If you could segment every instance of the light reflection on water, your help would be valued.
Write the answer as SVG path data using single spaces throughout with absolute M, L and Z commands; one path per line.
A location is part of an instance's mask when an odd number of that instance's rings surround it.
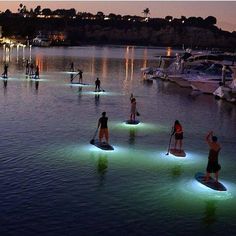
M 35 81 L 27 81 L 24 75 L 24 66 L 20 50 L 16 61 L 16 51 L 9 58 L 9 51 L 6 58 L 9 62 L 9 78 L 6 87 L 2 81 L 0 97 L 0 118 L 1 138 L 0 151 L 1 163 L 0 167 L 1 187 L 0 199 L 2 208 L 0 216 L 8 219 L 2 232 L 25 233 L 30 225 L 45 235 L 50 230 L 59 234 L 115 234 L 151 235 L 157 232 L 163 235 L 179 232 L 199 235 L 207 232 L 205 226 L 214 225 L 214 235 L 223 234 L 225 224 L 235 233 L 236 227 L 234 221 L 236 209 L 235 198 L 235 186 L 236 178 L 234 164 L 236 123 L 235 125 L 236 109 L 233 105 L 217 101 L 213 97 L 203 95 L 193 96 L 190 89 L 181 89 L 171 82 L 154 81 L 150 87 L 143 83 L 140 68 L 144 66 L 156 66 L 158 55 L 166 55 L 166 49 L 151 49 L 133 47 L 124 47 L 32 48 L 32 60 L 40 64 L 40 79 L 37 87 Z M 216 193 L 200 187 L 194 179 L 194 174 L 199 171 L 204 171 L 206 167 L 208 149 L 204 139 L 207 131 L 211 129 L 215 131 L 222 145 L 220 160 L 222 167 L 220 177 L 229 190 L 225 193 Z M 116 150 L 110 152 L 102 151 L 89 144 L 96 128 L 98 119 L 105 110 L 109 118 L 110 141 Z M 179 119 L 183 125 L 185 133 L 184 146 L 187 158 L 176 158 L 171 155 L 166 155 L 171 127 L 175 119 Z M 132 92 L 136 96 L 141 123 L 134 127 L 125 124 L 125 120 L 129 118 L 130 106 L 129 96 Z M 80 89 L 70 83 L 69 64 L 74 60 L 75 67 L 84 70 L 83 81 L 89 85 Z M 105 92 L 94 94 L 94 82 L 96 77 L 100 78 Z M 29 52 L 25 49 L 25 57 L 29 57 Z M 175 50 L 167 50 L 175 55 Z

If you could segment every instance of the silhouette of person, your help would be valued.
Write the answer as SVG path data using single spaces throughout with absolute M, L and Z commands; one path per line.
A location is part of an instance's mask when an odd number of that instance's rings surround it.
M 8 66 L 5 62 L 4 67 L 4 71 L 2 75 L 3 78 L 8 78 Z
M 95 91 L 98 92 L 96 91 L 100 92 L 100 85 L 101 83 L 98 77 L 95 81 Z

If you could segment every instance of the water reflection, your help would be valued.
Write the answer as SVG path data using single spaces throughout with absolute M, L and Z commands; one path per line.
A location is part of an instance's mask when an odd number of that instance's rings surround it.
M 183 170 L 181 166 L 182 165 L 177 165 L 175 166 L 171 169 L 171 171 L 172 177 L 175 178 L 181 176 L 182 172 L 183 174 Z
M 153 80 L 146 77 L 148 76 L 144 75 L 142 81 L 143 85 L 147 86 L 148 87 L 152 86 L 153 84 Z
M 100 185 L 103 185 L 105 178 L 106 172 L 107 174 L 108 166 L 108 160 L 106 155 L 99 155 L 97 166 L 97 172 L 99 176 L 99 181 Z
M 80 102 L 82 97 L 82 86 L 79 86 L 78 89 L 78 102 Z M 73 86 L 70 87 L 73 88 Z
M 39 80 L 35 81 L 35 90 L 38 91 L 39 87 L 39 81 L 37 81 Z
M 135 142 L 136 130 L 133 128 L 132 127 L 129 131 L 129 144 L 131 145 L 135 144 Z
M 202 221 L 205 225 L 209 226 L 216 222 L 217 221 L 216 212 L 216 201 L 207 201 L 206 204 L 203 219 L 202 217 Z
M 5 89 L 7 88 L 8 80 L 9 79 L 4 79 L 3 81 L 4 89 Z M 4 90 L 4 91 L 5 91 L 5 90 Z
M 95 105 L 98 106 L 100 102 L 100 95 L 95 93 Z

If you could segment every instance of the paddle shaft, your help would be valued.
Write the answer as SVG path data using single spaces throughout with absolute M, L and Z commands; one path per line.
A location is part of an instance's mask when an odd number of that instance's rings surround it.
M 98 126 L 94 134 L 92 140 L 91 138 L 90 143 L 92 143 L 93 145 L 94 141 L 94 140 L 97 134 L 99 128 Z
M 79 74 L 78 72 L 72 79 L 72 82 Z
M 172 128 L 170 137 L 169 141 L 168 150 L 166 154 L 167 155 L 169 155 L 170 147 L 173 134 L 172 135 L 173 128 Z

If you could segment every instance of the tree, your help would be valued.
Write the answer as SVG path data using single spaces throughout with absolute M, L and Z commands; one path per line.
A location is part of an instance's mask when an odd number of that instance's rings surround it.
M 34 13 L 37 15 L 40 15 L 41 11 L 41 6 L 39 5 L 34 9 Z
M 148 15 L 150 15 L 150 9 L 149 8 L 145 8 L 142 13 L 143 13 L 145 18 L 147 18 Z
M 26 7 L 26 6 L 21 3 L 19 6 L 18 11 L 19 14 L 23 14 L 28 13 L 28 11 Z
M 181 22 L 184 23 L 185 23 L 186 19 L 187 19 L 186 16 L 181 16 Z
M 215 25 L 217 23 L 217 19 L 213 16 L 207 16 L 209 17 L 205 18 L 204 22 L 208 25 Z
M 9 16 L 10 15 L 13 13 L 8 9 L 5 11 L 5 15 Z
M 171 22 L 173 19 L 173 17 L 171 16 L 166 16 L 165 19 L 166 21 Z
M 103 20 L 105 16 L 103 12 L 99 11 L 98 13 L 97 11 L 96 18 L 102 20 Z
M 45 15 L 50 16 L 48 15 L 52 15 L 52 13 L 51 9 L 47 8 L 46 8 L 42 10 L 42 14 Z

